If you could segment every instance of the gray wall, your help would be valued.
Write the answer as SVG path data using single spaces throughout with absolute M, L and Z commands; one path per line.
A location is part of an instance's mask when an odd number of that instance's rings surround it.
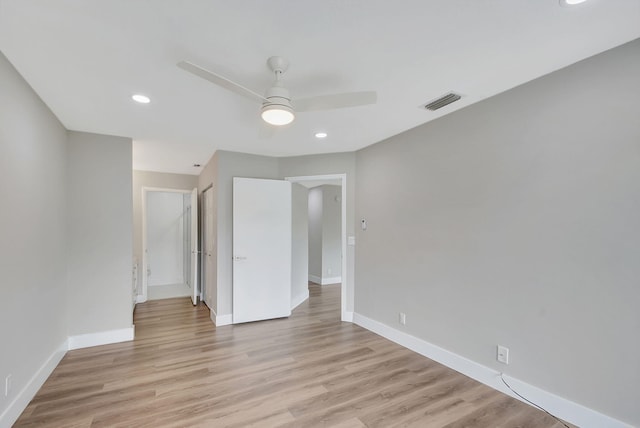
M 323 195 L 322 188 L 319 186 L 309 190 L 308 203 L 308 274 L 312 276 L 317 277 L 316 282 L 321 282 L 322 274 L 322 211 Z
M 340 277 L 341 273 L 342 255 L 341 242 L 341 209 L 342 205 L 341 200 L 341 186 L 329 185 L 322 185 L 322 268 L 322 273 L 323 283 L 326 283 L 325 279 Z
M 68 300 L 67 311 L 69 326 L 69 336 L 127 328 L 132 326 L 132 188 L 132 139 L 68 131 L 67 193 L 68 269 Z
M 640 262 L 640 39 L 519 87 L 357 152 L 357 218 L 367 218 L 368 230 L 358 231 L 356 312 L 397 328 L 398 311 L 407 313 L 407 332 L 472 360 L 639 427 L 638 398 L 640 394 L 640 310 Z M 495 360 L 496 344 L 511 347 L 510 366 L 499 365 Z
M 0 194 L 2 198 L 0 214 L 0 341 L 2 350 L 0 354 L 0 415 L 7 410 L 9 404 L 24 387 L 34 374 L 67 339 L 66 296 L 67 277 L 66 268 L 66 176 L 66 130 L 0 52 Z M 12 375 L 12 392 L 7 398 L 4 394 L 4 380 L 8 374 Z
M 142 274 L 144 270 L 141 265 L 142 260 L 142 187 L 151 187 L 167 189 L 192 190 L 198 186 L 198 176 L 194 175 L 164 173 L 134 170 L 132 183 L 133 191 L 133 255 L 140 265 L 138 272 L 138 294 L 142 294 Z
M 309 190 L 305 187 L 296 183 L 292 183 L 292 259 L 291 263 L 292 271 L 291 294 L 292 305 L 308 295 L 308 274 L 309 270 L 308 265 L 308 223 L 309 219 L 308 204 Z

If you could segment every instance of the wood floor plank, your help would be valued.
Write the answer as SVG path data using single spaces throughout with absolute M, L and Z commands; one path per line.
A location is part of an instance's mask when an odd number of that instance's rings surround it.
M 210 320 L 208 308 L 203 303 L 194 307 L 188 298 L 159 300 L 137 305 L 135 313 L 136 336 L 135 341 L 69 351 L 17 421 L 15 427 L 318 427 L 350 428 L 373 427 L 498 427 L 559 428 L 559 423 L 550 416 L 355 325 L 340 321 L 340 286 L 310 285 L 310 299 L 295 310 L 290 318 L 215 328 Z

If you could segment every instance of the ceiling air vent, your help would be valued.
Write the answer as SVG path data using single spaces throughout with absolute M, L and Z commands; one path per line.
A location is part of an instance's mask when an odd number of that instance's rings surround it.
M 450 104 L 461 99 L 461 95 L 451 92 L 432 101 L 428 103 L 424 106 L 425 109 L 433 111 L 437 110 Z

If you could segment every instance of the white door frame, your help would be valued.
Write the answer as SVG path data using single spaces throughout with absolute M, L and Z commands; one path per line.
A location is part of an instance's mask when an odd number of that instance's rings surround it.
M 206 274 L 207 272 L 209 276 L 213 273 L 207 271 L 206 263 L 207 265 L 209 258 L 207 246 L 210 240 L 215 243 L 215 239 L 207 238 L 206 234 L 212 232 L 206 227 L 207 215 L 213 215 L 213 213 L 209 213 L 206 204 L 207 192 L 213 191 L 213 185 L 210 185 L 203 190 L 200 196 L 201 200 L 199 206 L 199 211 L 201 215 L 199 217 L 200 222 L 199 237 L 201 246 L 200 251 L 201 260 L 200 261 L 200 298 L 210 309 L 215 311 L 215 309 L 210 307 L 211 297 L 207 290 L 207 285 L 210 279 Z M 217 251 L 215 251 L 217 258 Z M 211 193 L 211 199 L 213 196 Z
M 148 297 L 147 252 L 147 220 L 146 216 L 147 212 L 147 192 L 167 192 L 174 193 L 191 194 L 193 189 L 186 190 L 184 189 L 159 188 L 155 187 L 142 187 L 142 204 L 141 208 L 142 218 L 142 268 L 138 270 L 142 271 L 142 294 L 137 295 L 136 303 L 141 303 L 146 302 Z
M 346 306 L 348 281 L 347 260 L 347 200 L 347 176 L 345 172 L 341 174 L 334 174 L 307 176 L 285 177 L 285 179 L 293 183 L 308 181 L 312 181 L 333 180 L 340 179 L 341 183 L 341 240 L 342 262 L 341 302 L 341 320 L 351 322 L 353 317 L 347 311 Z

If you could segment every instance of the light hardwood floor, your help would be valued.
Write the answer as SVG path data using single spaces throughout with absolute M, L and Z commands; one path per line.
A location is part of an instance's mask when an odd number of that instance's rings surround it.
M 216 328 L 209 319 L 209 310 L 203 304 L 193 307 L 188 298 L 162 300 L 139 304 L 135 313 L 136 339 L 132 342 L 69 351 L 14 426 L 89 427 L 280 427 L 388 427 L 405 426 L 428 427 L 561 427 L 562 425 L 546 414 L 487 387 L 353 324 L 339 322 L 339 287 L 310 285 L 310 300 L 298 307 L 290 318 Z

